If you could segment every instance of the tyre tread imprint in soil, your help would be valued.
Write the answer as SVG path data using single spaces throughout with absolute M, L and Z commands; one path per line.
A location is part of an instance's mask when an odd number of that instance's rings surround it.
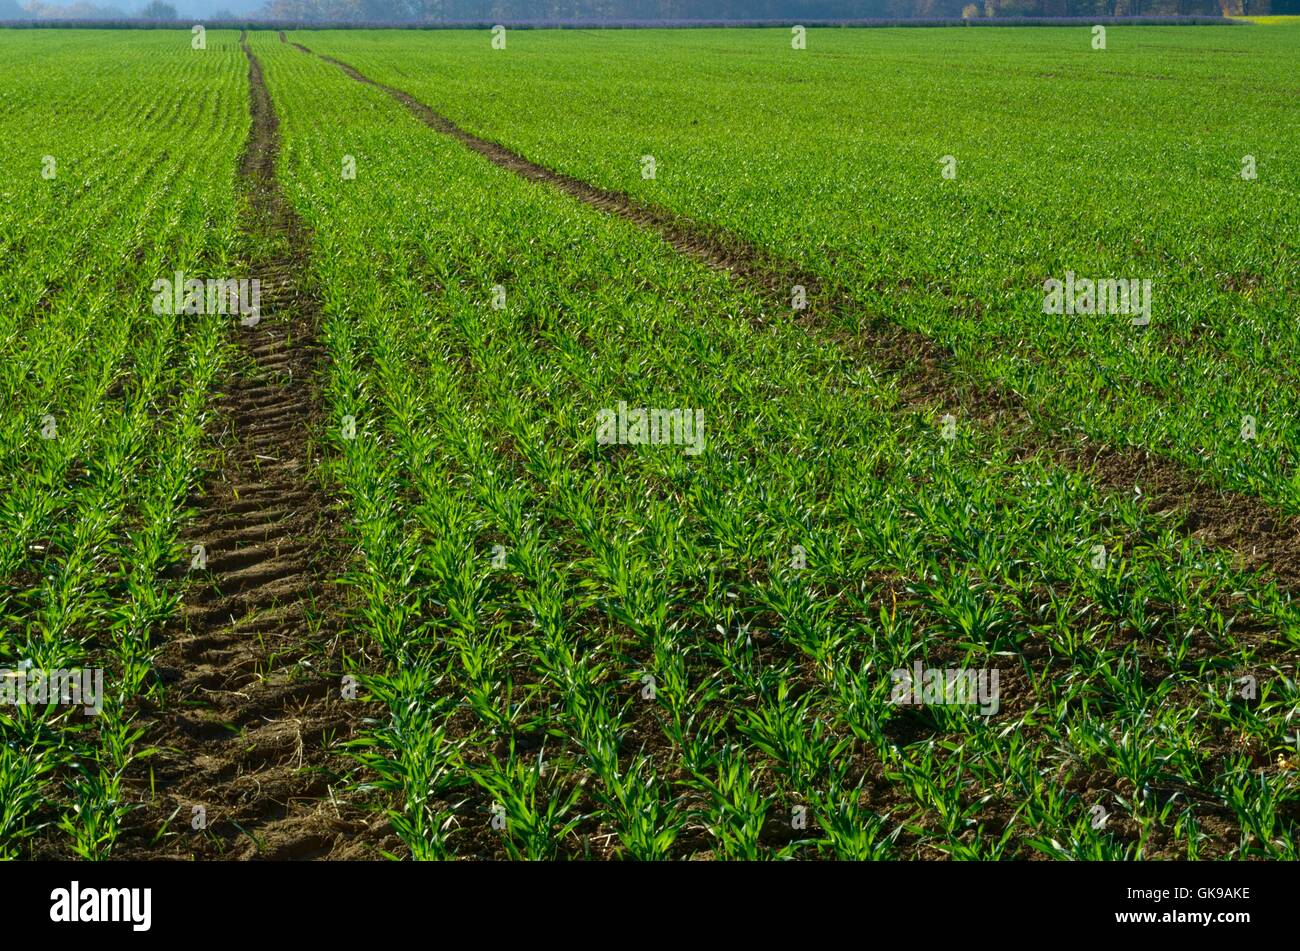
M 387 824 L 338 803 L 335 794 L 346 761 L 336 747 L 351 736 L 357 713 L 341 695 L 339 640 L 332 580 L 339 574 L 330 536 L 327 501 L 312 480 L 313 425 L 322 414 L 316 379 L 325 360 L 313 339 L 320 306 L 305 285 L 308 236 L 274 179 L 279 126 L 258 62 L 243 33 L 239 41 L 248 60 L 252 129 L 238 170 L 248 198 L 248 234 L 270 257 L 254 264 L 263 291 L 258 323 L 235 329 L 239 365 L 216 401 L 223 421 L 221 469 L 198 504 L 199 514 L 186 533 L 186 543 L 206 548 L 206 567 L 189 583 L 182 607 L 185 628 L 162 647 L 156 667 L 167 686 L 164 708 L 146 713 L 146 739 L 160 751 L 144 761 L 150 775 L 135 778 L 144 820 L 118 843 L 117 857 L 250 858 L 287 859 L 378 857 Z M 194 829 L 195 807 L 204 809 L 204 828 Z
M 962 408 L 963 414 L 1001 432 L 1020 459 L 1040 454 L 1067 468 L 1083 473 L 1101 490 L 1132 494 L 1138 489 L 1152 511 L 1177 513 L 1181 530 L 1210 547 L 1232 554 L 1242 569 L 1267 568 L 1284 591 L 1300 592 L 1300 521 L 1256 497 L 1217 486 L 1173 459 L 1138 448 L 1091 443 L 1075 435 L 1068 420 L 1050 418 L 1040 406 L 1031 410 L 1017 393 L 988 383 L 957 379 L 952 354 L 928 336 L 880 318 L 864 324 L 855 335 L 831 331 L 834 340 L 849 350 L 865 354 L 882 372 L 898 374 L 904 405 L 917 408 L 936 404 Z M 554 188 L 596 208 L 652 230 L 677 251 L 762 290 L 771 300 L 788 302 L 792 286 L 806 287 L 810 306 L 800 321 L 828 328 L 827 314 L 854 309 L 848 296 L 821 288 L 818 278 L 731 235 L 616 191 L 605 189 L 538 164 L 499 144 L 476 136 L 406 92 L 369 78 L 348 64 L 295 42 L 294 48 L 336 66 L 354 80 L 378 88 L 403 105 L 428 127 L 450 136 L 503 169 Z

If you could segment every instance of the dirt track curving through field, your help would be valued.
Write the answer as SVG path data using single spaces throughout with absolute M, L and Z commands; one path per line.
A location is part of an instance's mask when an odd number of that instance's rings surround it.
M 342 699 L 342 660 L 332 581 L 339 573 L 330 540 L 327 500 L 312 480 L 321 410 L 318 379 L 324 358 L 313 340 L 320 305 L 304 285 L 307 235 L 274 179 L 279 125 L 256 58 L 241 35 L 248 62 L 252 127 L 239 170 L 250 214 L 245 230 L 264 257 L 252 263 L 263 294 L 259 321 L 233 328 L 240 362 L 217 403 L 225 428 L 218 436 L 223 466 L 200 502 L 200 515 L 186 535 L 187 549 L 201 544 L 207 560 L 184 600 L 185 631 L 164 646 L 156 667 L 168 685 L 166 707 L 146 720 L 146 740 L 163 751 L 145 762 L 153 776 L 136 778 L 135 796 L 143 801 L 143 827 L 123 836 L 116 857 L 158 857 L 159 851 L 179 857 L 288 859 L 374 857 L 387 821 L 365 822 L 336 802 L 337 779 L 346 762 L 336 751 L 358 718 L 357 702 Z
M 1258 498 L 1217 487 L 1174 460 L 1139 449 L 1091 443 L 1076 435 L 1069 420 L 1053 419 L 1027 407 L 1019 394 L 981 382 L 957 379 L 952 354 L 926 336 L 883 319 L 874 319 L 852 336 L 831 331 L 832 339 L 850 351 L 861 354 L 886 373 L 897 374 L 905 406 L 917 409 L 943 407 L 1002 433 L 1022 458 L 1044 453 L 1060 464 L 1085 473 L 1098 488 L 1130 495 L 1140 492 L 1152 511 L 1175 513 L 1182 531 L 1211 547 L 1233 554 L 1242 568 L 1268 567 L 1282 588 L 1300 592 L 1300 519 L 1285 515 Z M 385 91 L 429 127 L 450 136 L 502 168 L 529 180 L 549 185 L 593 207 L 654 230 L 676 250 L 762 290 L 776 309 L 788 310 L 792 287 L 803 285 L 810 305 L 800 321 L 826 332 L 831 325 L 826 316 L 855 308 L 845 296 L 823 289 L 817 277 L 727 234 L 661 208 L 647 205 L 626 194 L 602 188 L 537 164 L 501 145 L 475 136 L 406 92 L 371 79 L 344 62 L 292 42 L 296 49 L 335 65 L 353 79 Z

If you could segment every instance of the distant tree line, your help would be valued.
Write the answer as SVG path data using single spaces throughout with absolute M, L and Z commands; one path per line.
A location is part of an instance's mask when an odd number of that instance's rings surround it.
M 116 20 L 135 19 L 157 21 L 174 21 L 179 16 L 176 7 L 164 0 L 152 0 L 133 14 L 120 7 L 76 0 L 63 4 L 45 2 L 45 0 L 30 0 L 21 4 L 16 0 L 0 0 L 0 20 L 56 19 L 61 20 Z
M 1278 0 L 539 0 L 276 0 L 268 0 L 262 11 L 269 18 L 290 20 L 379 21 L 407 22 L 458 21 L 669 20 L 835 20 L 873 18 L 941 18 L 1017 16 L 1093 16 L 1218 15 L 1263 14 L 1278 6 Z
M 267 0 L 261 9 L 247 19 L 380 23 L 616 21 L 814 21 L 818 20 L 1049 17 L 1258 15 L 1300 13 L 1300 0 Z M 136 12 L 84 0 L 60 3 L 43 0 L 0 0 L 0 20 L 65 19 L 176 21 L 177 10 L 168 0 L 151 0 Z M 218 11 L 207 20 L 237 19 L 226 11 Z

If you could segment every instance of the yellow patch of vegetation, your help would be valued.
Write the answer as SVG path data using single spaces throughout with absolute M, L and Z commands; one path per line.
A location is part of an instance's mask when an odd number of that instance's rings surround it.
M 1300 24 L 1300 16 L 1292 15 L 1280 15 L 1276 16 L 1235 16 L 1229 18 L 1244 20 L 1254 23 L 1264 25 L 1281 25 Z

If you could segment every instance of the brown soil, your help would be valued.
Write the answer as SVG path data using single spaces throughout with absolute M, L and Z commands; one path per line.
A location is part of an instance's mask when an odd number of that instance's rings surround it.
M 1067 421 L 1047 418 L 1039 407 L 1027 407 L 1020 395 L 983 382 L 959 379 L 950 353 L 928 337 L 880 318 L 865 323 L 854 337 L 831 331 L 832 338 L 852 351 L 865 354 L 876 368 L 899 375 L 905 404 L 915 408 L 951 407 L 953 412 L 998 429 L 1023 459 L 1039 454 L 1087 474 L 1098 487 L 1129 494 L 1138 488 L 1152 510 L 1175 514 L 1183 532 L 1235 556 L 1241 568 L 1270 568 L 1282 588 L 1300 592 L 1300 519 L 1282 513 L 1256 497 L 1208 484 L 1207 478 L 1170 459 L 1131 448 L 1091 444 L 1074 434 Z M 383 90 L 431 128 L 451 136 L 505 170 L 555 188 L 587 204 L 653 230 L 678 251 L 761 289 L 773 302 L 775 310 L 789 310 L 792 286 L 805 286 L 810 306 L 800 321 L 821 331 L 839 322 L 826 319 L 832 314 L 860 310 L 841 290 L 823 288 L 818 278 L 739 239 L 661 208 L 649 206 L 625 194 L 598 187 L 533 162 L 499 144 L 475 136 L 405 92 L 370 79 L 347 64 L 293 42 L 296 49 L 337 66 L 355 80 Z
M 330 534 L 327 500 L 310 478 L 320 451 L 312 435 L 322 424 L 319 378 L 324 359 L 313 338 L 320 304 L 303 284 L 309 237 L 274 180 L 279 125 L 256 58 L 241 35 L 249 66 L 252 130 L 239 168 L 251 215 L 246 230 L 267 256 L 253 265 L 262 289 L 261 320 L 233 330 L 244 370 L 233 374 L 217 404 L 225 427 L 217 436 L 222 465 L 202 499 L 185 544 L 205 546 L 207 565 L 184 599 L 185 631 L 164 646 L 155 667 L 168 686 L 165 705 L 144 715 L 145 742 L 160 748 L 131 779 L 130 795 L 144 804 L 113 854 L 121 858 L 378 858 L 380 849 L 396 849 L 396 837 L 385 837 L 386 821 L 340 802 L 348 760 L 337 751 L 363 713 L 360 701 L 342 699 L 343 644 L 335 618 L 339 599 L 329 582 L 341 572 Z M 194 829 L 197 807 L 205 811 L 205 828 Z

